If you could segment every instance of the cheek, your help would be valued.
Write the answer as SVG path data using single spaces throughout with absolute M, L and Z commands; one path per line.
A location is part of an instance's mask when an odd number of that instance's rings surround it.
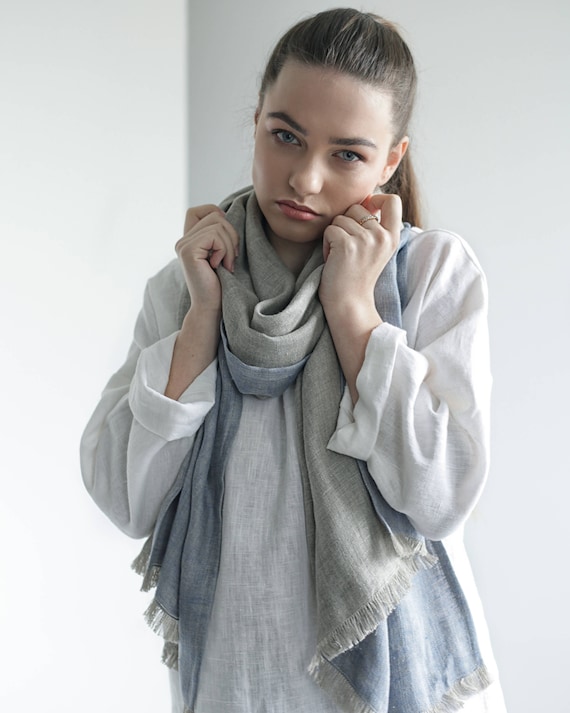
M 254 152 L 252 166 L 252 179 L 257 192 L 263 189 L 263 184 L 267 183 L 270 177 L 271 172 L 266 149 L 257 141 L 254 147 Z
M 338 184 L 335 192 L 338 200 L 346 202 L 350 205 L 360 203 L 366 198 L 372 194 L 377 190 L 378 184 L 376 175 L 372 172 L 366 172 L 366 175 L 347 177 Z
M 261 187 L 261 183 L 263 179 L 263 172 L 261 166 L 257 149 L 255 149 L 252 164 L 252 181 L 256 192 L 259 192 L 259 188 Z

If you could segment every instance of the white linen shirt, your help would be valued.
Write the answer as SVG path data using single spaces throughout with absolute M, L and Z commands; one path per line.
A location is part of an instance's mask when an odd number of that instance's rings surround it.
M 354 408 L 347 389 L 340 404 L 336 430 L 327 447 L 365 461 L 382 495 L 393 508 L 406 514 L 421 534 L 443 542 L 470 605 L 486 666 L 496 672 L 486 624 L 462 540 L 463 524 L 477 501 L 487 476 L 490 379 L 486 318 L 487 299 L 485 278 L 473 253 L 461 238 L 446 231 L 414 232 L 409 242 L 407 287 L 409 296 L 401 329 L 385 323 L 373 330 L 357 382 L 359 398 Z M 292 388 L 279 397 L 265 400 L 245 395 L 241 421 L 229 455 L 225 476 L 221 563 L 200 678 L 195 713 L 337 713 L 338 709 L 306 673 L 315 648 L 315 605 L 307 553 L 296 419 Z M 131 349 L 123 367 L 111 378 L 85 431 L 81 447 L 81 464 L 85 485 L 101 509 L 129 536 L 144 537 L 152 531 L 158 511 L 198 430 L 215 399 L 216 361 L 207 366 L 176 402 L 164 396 L 178 325 L 178 310 L 186 284 L 176 259 L 148 282 Z M 498 681 L 468 702 L 464 710 L 473 713 L 503 713 L 505 709 Z M 171 673 L 174 712 L 183 713 L 176 672 Z

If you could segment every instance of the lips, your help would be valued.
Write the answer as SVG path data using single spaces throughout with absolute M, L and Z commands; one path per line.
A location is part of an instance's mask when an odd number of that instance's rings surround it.
M 302 220 L 306 221 L 313 220 L 319 217 L 319 214 L 314 211 L 310 208 L 306 206 L 297 204 L 293 201 L 285 200 L 276 202 L 280 210 L 288 217 L 298 220 Z

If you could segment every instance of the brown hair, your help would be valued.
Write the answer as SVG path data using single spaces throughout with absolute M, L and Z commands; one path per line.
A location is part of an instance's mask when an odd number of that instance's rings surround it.
M 261 106 L 266 92 L 274 84 L 287 59 L 293 59 L 309 65 L 332 69 L 350 75 L 387 93 L 392 99 L 392 119 L 395 135 L 394 146 L 407 134 L 415 97 L 417 77 L 411 52 L 393 24 L 376 15 L 349 8 L 328 10 L 301 21 L 288 30 L 278 42 L 269 59 L 260 85 L 259 100 Z M 384 192 L 397 194 L 402 198 L 404 220 L 414 225 L 421 224 L 419 190 L 408 149 L 397 170 L 383 188 Z

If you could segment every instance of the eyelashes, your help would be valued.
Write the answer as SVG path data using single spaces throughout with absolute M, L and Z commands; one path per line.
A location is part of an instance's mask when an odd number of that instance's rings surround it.
M 301 146 L 301 143 L 294 133 L 286 129 L 273 129 L 270 133 L 274 136 L 277 142 L 286 146 Z M 365 157 L 355 151 L 344 149 L 335 153 L 334 156 L 338 157 L 343 163 L 351 164 L 361 162 L 365 162 Z
M 271 134 L 276 137 L 279 142 L 288 145 L 300 145 L 300 143 L 296 136 L 290 131 L 282 129 L 276 129 L 271 131 Z
M 364 157 L 357 153 L 353 151 L 349 150 L 340 150 L 336 155 L 340 156 L 344 155 L 343 160 L 349 163 L 353 163 L 357 161 L 364 161 Z

